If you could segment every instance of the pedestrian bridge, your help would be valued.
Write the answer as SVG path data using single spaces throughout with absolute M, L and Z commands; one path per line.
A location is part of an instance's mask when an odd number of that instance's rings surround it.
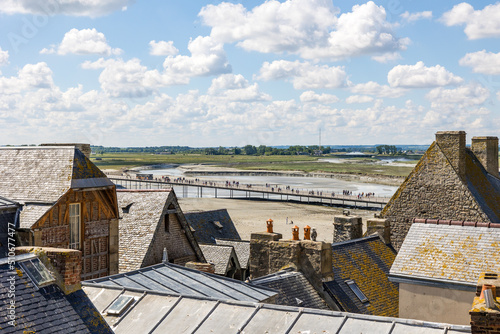
M 144 180 L 122 177 L 110 177 L 109 179 L 119 187 L 129 189 L 171 189 L 175 187 L 175 191 L 178 197 L 184 198 L 191 197 L 231 198 L 232 199 L 255 199 L 281 201 L 287 201 L 308 204 L 324 204 L 334 206 L 349 206 L 359 208 L 376 209 L 380 210 L 386 205 L 390 198 L 386 197 L 347 195 L 341 193 L 312 190 L 294 189 L 281 188 L 277 186 L 269 186 L 249 184 L 242 184 L 225 181 L 214 181 L 191 178 Z

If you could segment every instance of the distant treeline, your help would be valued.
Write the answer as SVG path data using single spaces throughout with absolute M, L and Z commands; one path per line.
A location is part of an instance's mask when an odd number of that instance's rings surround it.
M 412 153 L 408 149 L 404 150 L 400 147 L 392 145 L 356 146 L 344 146 L 340 147 L 330 146 L 322 146 L 321 148 L 317 145 L 305 146 L 297 145 L 285 147 L 285 146 L 276 147 L 261 145 L 259 146 L 247 145 L 243 147 L 221 147 L 194 148 L 186 146 L 166 146 L 144 147 L 114 147 L 92 146 L 92 151 L 97 154 L 112 153 L 139 153 L 162 154 L 195 154 L 218 155 L 238 155 L 242 154 L 247 155 L 315 155 L 333 153 L 341 153 L 358 152 L 388 155 L 397 155 L 407 153 Z

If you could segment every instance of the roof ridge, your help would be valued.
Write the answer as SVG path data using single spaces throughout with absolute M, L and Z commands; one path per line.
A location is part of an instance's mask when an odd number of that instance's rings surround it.
M 500 228 L 500 223 L 493 223 L 465 221 L 452 220 L 432 219 L 414 218 L 412 222 L 413 223 L 431 224 L 438 225 L 442 225 L 465 226 L 480 227 L 495 228 Z
M 348 244 L 353 244 L 368 241 L 372 239 L 380 239 L 379 235 L 377 234 L 373 235 L 372 235 L 365 237 L 354 239 L 344 241 L 333 243 L 332 242 L 332 247 L 336 247 L 341 246 Z

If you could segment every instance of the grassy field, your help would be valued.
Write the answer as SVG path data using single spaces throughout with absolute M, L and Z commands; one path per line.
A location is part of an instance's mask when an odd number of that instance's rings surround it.
M 134 153 L 110 153 L 91 157 L 91 160 L 99 167 L 103 169 L 119 169 L 161 164 L 201 164 L 214 165 L 222 167 L 230 167 L 247 170 L 257 170 L 255 169 L 294 171 L 347 173 L 351 174 L 374 175 L 405 176 L 409 174 L 413 167 L 412 163 L 417 161 L 409 161 L 407 166 L 391 166 L 384 164 L 374 164 L 379 159 L 367 158 L 355 158 L 349 159 L 342 163 L 331 163 L 318 161 L 319 157 L 307 156 L 290 156 L 286 155 L 280 156 L 257 156 L 235 155 L 236 156 L 222 155 L 184 154 L 168 155 L 158 155 Z M 96 157 L 102 158 L 96 161 Z

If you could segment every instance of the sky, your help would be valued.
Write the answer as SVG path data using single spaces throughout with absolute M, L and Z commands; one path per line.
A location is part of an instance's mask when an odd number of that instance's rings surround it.
M 189 0 L 0 0 L 0 145 L 80 142 L 108 146 L 185 146 L 200 147 L 260 145 L 317 145 L 321 139 L 321 145 L 430 144 L 436 132 L 443 130 L 465 130 L 469 141 L 472 136 L 498 136 L 500 127 L 500 3 L 415 0 L 351 1 L 308 0 L 230 2 Z

